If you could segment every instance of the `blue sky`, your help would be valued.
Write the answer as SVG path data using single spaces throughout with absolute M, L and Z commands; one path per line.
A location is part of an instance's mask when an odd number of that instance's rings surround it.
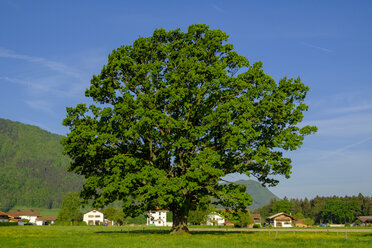
M 139 36 L 150 36 L 156 28 L 174 29 L 181 28 L 184 32 L 190 24 L 205 23 L 214 29 L 221 29 L 229 34 L 229 42 L 233 44 L 238 53 L 247 57 L 251 63 L 259 60 L 263 62 L 265 72 L 278 80 L 284 76 L 299 77 L 311 88 L 306 101 L 310 109 L 305 114 L 304 123 L 318 126 L 319 130 L 317 134 L 305 138 L 304 144 L 301 149 L 288 154 L 293 160 L 293 172 L 290 179 L 281 179 L 279 186 L 269 189 L 280 197 L 313 197 L 317 195 L 354 195 L 360 193 L 371 196 L 372 182 L 372 82 L 370 75 L 372 68 L 372 1 L 177 1 L 22 1 L 0 0 L 0 117 L 38 126 L 53 133 L 66 134 L 68 130 L 60 124 L 66 115 L 65 108 L 88 100 L 83 96 L 93 74 L 98 74 L 105 63 L 110 52 L 122 45 L 132 44 Z M 240 179 L 240 175 L 233 175 L 231 179 Z

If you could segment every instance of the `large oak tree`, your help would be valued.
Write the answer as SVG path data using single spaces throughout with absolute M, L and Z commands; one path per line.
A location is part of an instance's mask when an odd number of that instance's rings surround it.
M 300 148 L 304 136 L 316 131 L 315 127 L 308 126 L 298 127 L 308 106 L 303 103 L 308 89 L 299 79 L 282 78 L 278 83 L 263 71 L 261 61 L 250 65 L 247 59 L 234 51 L 232 44 L 227 43 L 228 36 L 220 30 L 211 30 L 205 25 L 191 25 L 187 31 L 156 29 L 151 37 L 138 39 L 131 45 L 121 47 L 111 53 L 100 74 L 93 76 L 90 87 L 85 94 L 95 102 L 91 105 L 79 104 L 74 108 L 67 107 L 67 116 L 63 123 L 71 130 L 63 141 L 65 151 L 72 159 L 70 170 L 85 176 L 86 180 L 82 193 L 83 198 L 92 199 L 97 207 L 121 199 L 125 215 L 135 216 L 156 208 L 168 209 L 173 212 L 173 232 L 187 232 L 187 217 L 190 209 L 196 209 L 203 196 L 211 196 L 220 204 L 231 209 L 245 209 L 251 202 L 250 196 L 244 192 L 245 186 L 226 183 L 222 184 L 221 179 L 230 173 L 239 173 L 255 177 L 264 184 L 274 185 L 279 182 L 272 175 L 290 176 L 291 160 L 283 156 L 283 151 Z

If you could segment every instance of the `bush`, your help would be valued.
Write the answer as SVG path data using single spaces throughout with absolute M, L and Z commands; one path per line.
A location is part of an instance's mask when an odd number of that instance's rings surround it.
M 0 226 L 16 226 L 19 224 L 16 222 L 0 222 Z
M 260 228 L 260 224 L 255 224 L 254 223 L 253 228 Z

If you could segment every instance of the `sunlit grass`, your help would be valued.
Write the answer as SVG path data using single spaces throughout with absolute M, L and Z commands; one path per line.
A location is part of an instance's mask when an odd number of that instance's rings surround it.
M 129 247 L 133 248 L 140 247 L 247 247 L 312 247 L 372 247 L 372 233 L 347 233 L 347 238 L 345 233 L 328 232 L 276 232 L 275 230 L 268 232 L 241 232 L 236 233 L 228 232 L 195 232 L 190 235 L 169 235 L 169 228 L 127 227 L 100 227 L 88 226 L 84 227 L 76 226 L 43 226 L 41 227 L 35 226 L 0 227 L 0 247 Z

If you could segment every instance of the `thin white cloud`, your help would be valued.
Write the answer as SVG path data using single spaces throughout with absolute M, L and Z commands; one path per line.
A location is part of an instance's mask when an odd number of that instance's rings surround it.
M 50 102 L 49 102 L 42 100 L 26 100 L 25 103 L 30 107 L 37 110 L 40 110 L 49 114 L 50 115 L 57 117 L 57 114 L 52 110 L 53 104 Z
M 319 157 L 320 158 L 316 160 L 323 160 L 333 156 L 337 156 L 343 153 L 351 148 L 355 147 L 364 143 L 372 139 L 372 136 L 370 136 L 366 138 L 353 143 L 336 150 L 336 151 L 329 152 L 329 153 L 323 156 Z
M 225 11 L 218 6 L 214 4 L 212 4 L 213 9 L 214 9 L 221 13 L 225 13 Z
M 367 111 L 372 110 L 372 103 L 368 104 L 364 104 L 356 106 L 345 107 L 341 108 L 331 108 L 326 112 L 333 113 L 339 114 L 339 113 L 343 114 L 356 112 Z
M 352 113 L 354 114 L 342 115 L 337 117 L 318 120 L 306 121 L 301 124 L 304 125 L 314 125 L 318 127 L 318 131 L 316 135 L 324 137 L 324 138 L 328 137 L 338 137 L 342 138 L 353 137 L 364 137 L 372 135 L 372 115 L 368 115 L 361 113 Z
M 31 63 L 34 63 L 39 64 L 59 73 L 71 76 L 75 78 L 80 79 L 81 77 L 81 73 L 77 72 L 75 69 L 68 66 L 62 63 L 49 60 L 48 60 L 44 58 L 25 55 L 20 54 L 16 53 L 13 51 L 2 48 L 0 48 L 0 57 L 4 58 L 17 59 L 27 61 Z
M 64 78 L 58 78 L 56 75 L 52 76 L 30 80 L 30 79 L 26 80 L 17 78 L 4 77 L 0 77 L 0 81 L 7 81 L 11 83 L 20 85 L 25 86 L 28 91 L 28 94 L 32 96 L 39 96 L 45 94 L 49 96 L 53 95 L 59 97 L 73 97 L 78 95 L 76 94 L 83 92 L 82 89 L 83 89 L 81 85 L 77 84 L 71 87 L 67 87 L 63 90 L 59 90 L 57 87 L 58 85 L 63 83 Z
M 14 1 L 9 0 L 7 1 L 6 2 L 7 5 L 17 9 L 21 8 L 20 7 L 19 3 L 17 3 Z
M 332 52 L 332 50 L 325 48 L 317 46 L 310 44 L 301 42 L 303 43 L 300 44 L 307 46 L 311 48 L 317 49 L 328 53 Z

